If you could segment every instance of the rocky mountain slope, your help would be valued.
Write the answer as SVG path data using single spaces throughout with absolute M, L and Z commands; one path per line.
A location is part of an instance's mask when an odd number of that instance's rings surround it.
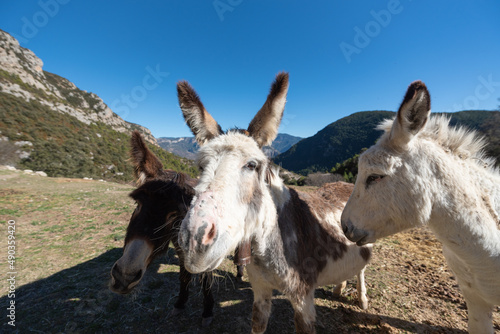
M 0 30 L 0 164 L 15 165 L 19 168 L 45 172 L 49 176 L 82 177 L 128 182 L 133 179 L 133 171 L 129 161 L 129 148 L 130 133 L 134 130 L 140 131 L 149 143 L 150 147 L 163 163 L 164 167 L 186 172 L 196 176 L 197 171 L 190 162 L 160 148 L 149 130 L 142 126 L 126 122 L 112 111 L 97 95 L 81 90 L 68 80 L 55 74 L 43 71 L 43 63 L 32 51 L 21 47 L 17 41 L 7 33 Z
M 21 47 L 16 39 L 4 31 L 0 30 L 0 91 L 20 98 L 28 102 L 35 100 L 53 110 L 73 116 L 81 122 L 88 125 L 93 123 L 100 122 L 110 126 L 113 130 L 124 133 L 129 133 L 133 130 L 139 130 L 149 142 L 157 145 L 156 140 L 148 129 L 139 125 L 126 122 L 109 108 L 100 97 L 93 93 L 81 90 L 68 80 L 55 74 L 43 70 L 43 61 L 34 54 L 31 50 Z

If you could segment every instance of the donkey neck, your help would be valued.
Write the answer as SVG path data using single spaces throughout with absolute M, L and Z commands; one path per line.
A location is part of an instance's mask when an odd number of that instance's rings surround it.
M 274 178 L 274 180 L 270 180 L 267 186 L 267 190 L 264 194 L 264 200 L 257 218 L 258 220 L 257 227 L 254 231 L 253 241 L 257 249 L 256 254 L 264 254 L 269 245 L 267 244 L 277 236 L 273 235 L 279 232 L 277 231 L 278 221 L 278 213 L 290 199 L 290 193 L 288 189 L 279 178 Z
M 436 165 L 435 183 L 433 208 L 429 222 L 429 226 L 445 246 L 451 250 L 464 261 L 473 265 L 486 264 L 478 259 L 495 258 L 500 266 L 500 224 L 499 220 L 500 206 L 500 174 L 481 167 L 475 163 L 455 158 L 454 165 L 445 167 Z
M 254 238 L 254 263 L 267 271 L 271 277 L 278 276 L 286 281 L 302 282 L 310 286 L 314 285 L 319 275 L 328 264 L 330 259 L 334 261 L 343 258 L 348 249 L 347 239 L 343 234 L 338 223 L 341 213 L 341 209 L 334 200 L 330 202 L 317 193 L 298 192 L 288 188 L 281 181 L 274 184 L 270 182 L 269 191 L 271 208 L 261 224 L 266 227 L 262 233 Z M 285 286 L 281 286 L 284 291 L 289 289 Z M 347 201 L 346 197 L 343 202 Z

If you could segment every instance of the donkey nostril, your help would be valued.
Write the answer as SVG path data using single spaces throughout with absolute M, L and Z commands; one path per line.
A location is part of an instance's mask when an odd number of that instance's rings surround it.
M 117 276 L 121 274 L 121 273 L 117 264 L 115 263 L 113 267 L 112 266 L 111 275 L 114 280 L 115 276 Z
M 345 221 L 341 221 L 341 226 L 344 233 L 345 235 L 348 231 L 348 227 L 346 222 Z
M 208 239 L 210 240 L 214 238 L 215 234 L 215 224 L 212 224 L 212 226 L 208 234 Z
M 135 282 L 141 279 L 142 277 L 142 270 L 139 270 L 139 271 L 132 281 L 133 282 Z
M 344 233 L 347 233 L 348 229 L 348 227 L 344 224 L 342 224 L 342 229 Z

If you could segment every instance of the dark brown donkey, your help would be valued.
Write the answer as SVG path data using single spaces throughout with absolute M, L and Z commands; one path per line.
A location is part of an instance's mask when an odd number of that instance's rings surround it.
M 127 294 L 139 283 L 152 260 L 167 251 L 171 241 L 179 258 L 180 274 L 180 292 L 171 314 L 178 314 L 184 308 L 188 298 L 189 284 L 191 280 L 191 274 L 184 267 L 183 254 L 178 244 L 178 232 L 182 221 L 186 214 L 194 194 L 193 188 L 198 181 L 184 174 L 169 170 L 164 170 L 161 162 L 147 147 L 139 132 L 135 131 L 132 135 L 131 144 L 131 154 L 137 182 L 137 188 L 129 195 L 138 203 L 129 222 L 125 239 L 123 256 L 112 266 L 110 288 L 114 293 Z M 212 272 L 202 274 L 201 282 L 204 300 L 203 305 L 202 322 L 203 326 L 209 325 L 213 318 L 213 309 L 214 301 L 211 290 Z

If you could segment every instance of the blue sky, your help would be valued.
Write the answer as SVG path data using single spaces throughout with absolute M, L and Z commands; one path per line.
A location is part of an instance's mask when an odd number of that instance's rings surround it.
M 66 77 L 80 88 L 97 94 L 124 119 L 148 127 L 156 137 L 164 136 L 175 137 L 191 135 L 183 119 L 177 102 L 175 84 L 180 80 L 188 80 L 198 92 L 205 106 L 223 128 L 246 127 L 265 99 L 275 74 L 282 70 L 290 72 L 290 86 L 285 114 L 280 132 L 305 137 L 311 136 L 333 121 L 358 111 L 371 110 L 396 110 L 409 83 L 420 78 L 426 83 L 431 93 L 433 112 L 498 108 L 500 95 L 500 1 L 432 1 L 428 0 L 352 1 L 251 1 L 247 0 L 171 1 L 105 1 L 41 0 L 37 1 L 2 1 L 0 5 L 0 28 L 10 33 L 44 61 L 44 70 Z

